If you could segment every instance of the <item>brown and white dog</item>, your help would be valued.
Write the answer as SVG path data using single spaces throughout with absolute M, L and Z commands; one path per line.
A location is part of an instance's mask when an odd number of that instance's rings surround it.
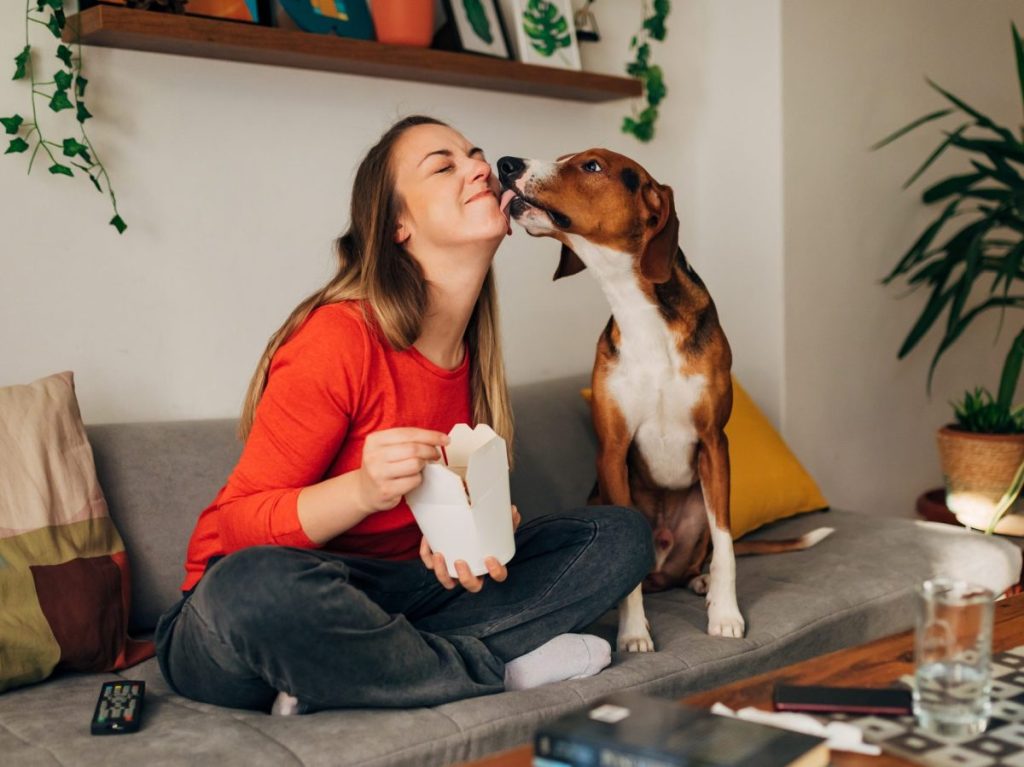
M 609 300 L 613 314 L 598 342 L 592 380 L 594 425 L 599 441 L 596 502 L 636 508 L 645 514 L 654 529 L 656 563 L 641 587 L 651 592 L 685 584 L 706 598 L 709 615 L 708 634 L 742 638 L 746 625 L 737 605 L 734 554 L 772 553 L 807 548 L 832 532 L 826 527 L 791 541 L 737 543 L 734 549 L 730 527 L 730 472 L 728 444 L 724 429 L 732 408 L 731 351 L 707 288 L 688 262 L 678 244 L 678 222 L 671 188 L 658 183 L 634 160 L 604 149 L 591 149 L 549 162 L 505 156 L 496 163 L 503 190 L 502 205 L 531 236 L 549 236 L 563 243 L 555 280 L 591 268 Z M 654 650 L 639 585 L 621 604 L 617 649 L 642 652 Z M 711 548 L 710 576 L 701 575 Z

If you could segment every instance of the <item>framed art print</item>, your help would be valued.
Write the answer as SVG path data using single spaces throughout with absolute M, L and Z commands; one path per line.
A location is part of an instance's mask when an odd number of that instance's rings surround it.
M 443 9 L 446 16 L 446 22 L 435 38 L 434 47 L 449 50 L 482 54 L 502 58 L 512 58 L 508 37 L 496 0 L 443 0 Z
M 569 0 L 511 0 L 519 59 L 524 63 L 576 70 L 582 69 L 573 20 L 573 9 Z

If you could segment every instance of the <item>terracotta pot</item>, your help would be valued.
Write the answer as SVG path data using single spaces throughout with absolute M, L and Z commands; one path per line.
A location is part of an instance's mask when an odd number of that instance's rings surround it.
M 986 529 L 996 506 L 1011 483 L 1024 457 L 1024 434 L 981 434 L 968 432 L 946 425 L 937 434 L 940 462 L 946 485 L 946 505 L 963 525 L 979 529 Z M 1024 537 L 1024 493 L 1011 507 L 1009 512 L 995 529 L 997 533 Z
M 395 45 L 426 47 L 430 46 L 434 33 L 434 0 L 372 0 L 371 12 L 378 42 Z

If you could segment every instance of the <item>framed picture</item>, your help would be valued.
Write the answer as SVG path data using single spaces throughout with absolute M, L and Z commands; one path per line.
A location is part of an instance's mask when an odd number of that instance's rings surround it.
M 117 5 L 149 10 L 164 11 L 189 15 L 270 25 L 270 0 L 188 0 L 184 2 L 180 0 L 80 0 L 80 8 L 84 10 L 95 5 Z
M 576 70 L 582 69 L 573 19 L 574 12 L 570 0 L 511 0 L 510 6 L 514 23 L 519 60 L 525 63 Z
M 374 39 L 374 28 L 366 0 L 273 0 L 273 25 L 278 27 L 296 29 L 312 33 L 333 34 L 344 37 L 370 40 Z
M 508 35 L 495 0 L 442 0 L 443 8 L 446 20 L 434 40 L 434 48 L 476 53 L 502 58 L 512 58 Z

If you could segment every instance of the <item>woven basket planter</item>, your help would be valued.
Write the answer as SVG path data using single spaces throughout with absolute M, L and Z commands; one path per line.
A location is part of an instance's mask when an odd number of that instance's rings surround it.
M 997 504 L 1011 483 L 1017 470 L 1024 458 L 1024 434 L 981 434 L 963 431 L 950 426 L 939 429 L 937 436 L 941 466 L 946 486 L 946 505 L 963 525 L 979 529 L 986 529 Z M 1022 494 L 996 528 L 995 533 L 1024 537 L 1024 494 Z

